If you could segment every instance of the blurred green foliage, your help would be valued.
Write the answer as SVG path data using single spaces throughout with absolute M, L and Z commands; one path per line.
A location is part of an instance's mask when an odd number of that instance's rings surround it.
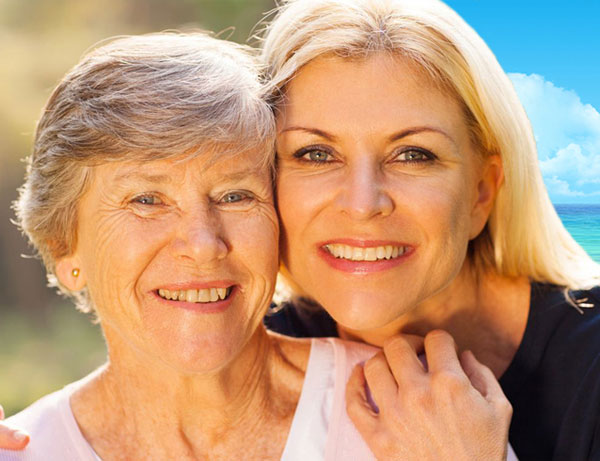
M 65 302 L 53 305 L 46 315 L 34 319 L 12 311 L 4 317 L 0 329 L 0 335 L 3 339 L 0 355 L 1 372 L 0 389 L 1 402 L 8 415 L 18 412 L 34 400 L 75 380 L 84 376 L 104 362 L 107 357 L 99 326 L 94 324 L 84 315 L 76 312 L 70 303 Z
M 221 36 L 240 42 L 246 42 L 255 24 L 275 6 L 272 0 L 0 0 L 0 400 L 9 415 L 23 408 L 41 396 L 87 374 L 104 360 L 105 352 L 99 329 L 64 300 L 47 288 L 43 269 L 38 261 L 22 258 L 20 254 L 31 254 L 24 240 L 10 220 L 13 216 L 9 205 L 16 197 L 16 189 L 23 180 L 24 168 L 20 160 L 29 154 L 36 121 L 47 98 L 64 73 L 75 64 L 85 51 L 99 41 L 111 36 L 146 33 L 164 30 L 202 30 L 222 31 Z

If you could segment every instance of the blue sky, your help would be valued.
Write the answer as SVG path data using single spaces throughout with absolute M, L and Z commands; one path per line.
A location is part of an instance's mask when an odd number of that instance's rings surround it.
M 543 1 L 533 0 L 446 0 L 486 41 L 511 79 L 532 123 L 538 146 L 540 165 L 553 203 L 600 203 L 600 0 Z

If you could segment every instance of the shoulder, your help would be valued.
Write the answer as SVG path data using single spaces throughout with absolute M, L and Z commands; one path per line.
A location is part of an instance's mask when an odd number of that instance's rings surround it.
M 593 447 L 600 443 L 596 432 L 600 427 L 600 287 L 567 292 L 564 288 L 537 283 L 532 285 L 529 317 L 522 341 L 512 363 L 500 381 L 514 411 L 510 434 L 510 439 L 518 455 L 523 458 L 538 459 L 587 459 Z
M 8 425 L 26 430 L 31 436 L 31 440 L 26 449 L 19 452 L 0 449 L 0 461 L 14 461 L 18 460 L 31 461 L 57 459 L 95 459 L 88 456 L 82 456 L 87 450 L 87 446 L 78 428 L 69 406 L 69 398 L 73 391 L 72 385 L 63 389 L 45 396 L 24 410 L 6 420 Z M 84 441 L 84 451 L 77 445 Z

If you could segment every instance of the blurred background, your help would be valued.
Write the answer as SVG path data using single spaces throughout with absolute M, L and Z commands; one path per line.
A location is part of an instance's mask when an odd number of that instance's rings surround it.
M 43 395 L 85 375 L 104 361 L 105 351 L 100 331 L 88 317 L 75 311 L 71 304 L 46 287 L 45 276 L 39 261 L 20 257 L 32 253 L 11 221 L 10 206 L 23 179 L 24 167 L 20 160 L 29 154 L 36 121 L 48 96 L 63 74 L 74 65 L 86 50 L 100 40 L 114 35 L 137 34 L 172 29 L 182 30 L 199 29 L 222 31 L 223 36 L 239 42 L 247 42 L 256 23 L 275 6 L 273 0 L 9 0 L 0 0 L 0 399 L 8 415 L 15 413 Z M 595 93 L 600 76 L 594 60 L 576 57 L 577 64 L 562 65 L 575 49 L 596 56 L 598 35 L 578 36 L 578 31 L 596 30 L 579 26 L 582 20 L 597 21 L 599 7 L 590 12 L 591 2 L 580 0 L 583 9 L 553 10 L 543 1 L 448 0 L 449 4 L 467 19 L 489 44 L 507 72 L 524 72 L 530 75 L 512 74 L 512 79 L 531 119 L 543 154 L 540 159 L 550 181 L 557 183 L 559 188 L 548 182 L 551 193 L 565 191 L 571 194 L 557 197 L 553 203 L 573 203 L 565 200 L 586 198 L 591 205 L 557 205 L 557 209 L 568 229 L 596 260 L 600 260 L 600 192 L 594 192 L 588 197 L 565 188 L 560 175 L 575 163 L 572 156 L 565 157 L 568 165 L 560 164 L 554 172 L 553 156 L 563 147 L 573 148 L 573 144 L 549 145 L 552 136 L 565 121 L 548 119 L 549 115 L 564 114 L 565 103 L 556 104 L 559 110 L 547 109 L 548 91 L 556 93 L 563 87 L 586 90 L 586 83 L 568 75 L 564 79 L 554 71 L 573 68 L 573 74 L 594 82 L 584 101 L 594 104 L 600 95 Z M 583 173 L 595 176 L 596 158 L 600 158 L 600 116 L 593 107 L 582 111 L 594 120 L 588 123 L 594 150 L 587 150 L 589 165 L 580 162 L 579 166 Z M 541 10 L 560 25 L 560 30 L 572 23 L 574 29 L 560 36 L 558 45 L 551 41 L 557 37 L 556 28 L 532 29 L 531 25 L 536 23 Z M 525 90 L 532 88 L 531 81 L 546 89 L 535 98 L 528 97 Z M 564 116 L 577 125 L 576 134 L 580 143 L 582 122 L 569 112 Z M 535 74 L 541 72 L 560 84 L 556 88 Z M 572 11 L 578 15 L 577 21 L 564 21 L 566 11 Z M 507 34 L 508 24 L 519 33 Z M 585 72 L 577 72 L 583 64 Z M 519 41 L 516 46 L 510 37 Z M 563 52 L 563 60 L 557 58 Z
M 39 261 L 20 257 L 31 253 L 21 235 L 10 221 L 13 217 L 10 205 L 16 197 L 16 188 L 22 183 L 24 172 L 22 158 L 29 155 L 36 121 L 47 98 L 63 74 L 74 65 L 86 50 L 100 40 L 114 35 L 137 34 L 172 29 L 184 30 L 197 29 L 222 31 L 223 36 L 239 42 L 246 42 L 254 26 L 274 5 L 273 0 L 107 0 L 99 1 L 77 0 L 0 0 L 0 337 L 0 402 L 9 416 L 43 395 L 85 375 L 105 360 L 105 352 L 99 329 L 84 315 L 75 311 L 73 305 L 46 287 L 45 274 Z

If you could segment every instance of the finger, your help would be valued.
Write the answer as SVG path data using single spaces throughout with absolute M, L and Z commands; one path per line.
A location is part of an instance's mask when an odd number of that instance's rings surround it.
M 434 330 L 426 335 L 424 343 L 428 368 L 431 373 L 442 372 L 449 372 L 459 377 L 466 377 L 458 357 L 456 344 L 452 336 L 448 333 L 442 330 Z
M 416 380 L 425 375 L 425 368 L 418 355 L 423 352 L 424 344 L 423 338 L 415 335 L 397 335 L 385 341 L 383 349 L 387 363 L 395 379 L 399 386 L 408 385 L 412 385 Z
M 0 424 L 0 448 L 8 449 L 13 450 L 20 450 L 24 448 L 29 442 L 29 435 L 21 430 L 16 430 L 9 427 L 3 424 Z
M 366 384 L 378 409 L 383 409 L 390 406 L 396 401 L 398 393 L 398 386 L 389 368 L 384 354 L 380 351 L 363 365 L 363 371 Z
M 471 351 L 467 350 L 461 354 L 460 361 L 465 373 L 473 386 L 484 398 L 490 402 L 499 402 L 503 404 L 509 404 L 498 381 L 490 369 L 477 360 L 477 359 Z
M 376 415 L 369 401 L 366 387 L 367 385 L 363 370 L 363 366 L 359 364 L 355 366 L 351 374 L 346 387 L 346 410 L 350 418 L 361 435 L 366 438 L 374 431 L 376 420 Z
M 4 410 L 1 404 L 0 407 L 0 420 L 3 420 L 5 416 Z

